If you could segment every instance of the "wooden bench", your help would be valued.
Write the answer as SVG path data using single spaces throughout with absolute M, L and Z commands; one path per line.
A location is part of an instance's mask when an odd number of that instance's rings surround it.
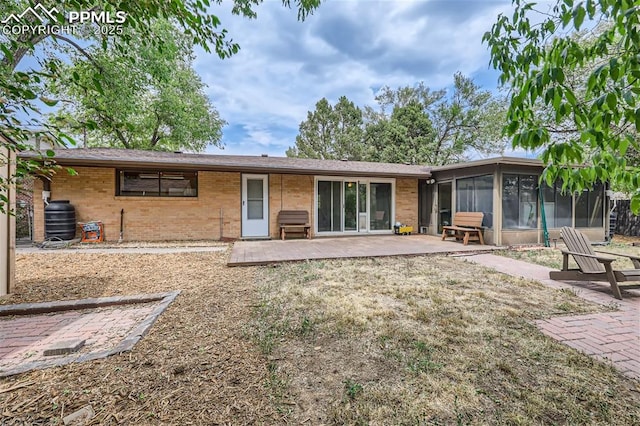
M 482 231 L 482 223 L 484 214 L 481 212 L 457 212 L 454 216 L 452 225 L 447 226 L 443 226 L 442 239 L 443 240 L 448 237 L 455 237 L 457 241 L 462 240 L 464 245 L 467 245 L 469 241 L 478 241 L 484 246 L 484 241 Z
M 310 238 L 310 233 L 309 214 L 307 211 L 299 210 L 281 210 L 278 214 L 278 224 L 280 228 L 280 235 L 282 240 L 284 240 L 287 232 L 297 232 L 304 233 L 306 238 Z

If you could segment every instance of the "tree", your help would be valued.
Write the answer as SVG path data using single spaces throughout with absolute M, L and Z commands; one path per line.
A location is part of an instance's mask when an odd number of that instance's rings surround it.
M 317 103 L 315 112 L 308 112 L 307 120 L 301 123 L 295 146 L 287 150 L 287 156 L 332 159 L 343 159 L 398 163 L 441 165 L 463 161 L 471 149 L 483 154 L 502 152 L 505 144 L 500 132 L 505 113 L 499 101 L 486 91 L 482 91 L 472 80 L 457 73 L 454 77 L 454 92 L 449 96 L 446 90 L 433 91 L 422 82 L 412 86 L 400 87 L 394 90 L 385 85 L 376 96 L 378 110 L 366 105 L 363 112 L 343 95 L 334 108 L 324 98 Z
M 203 151 L 207 145 L 218 145 L 222 135 L 221 130 L 224 123 L 204 92 L 204 85 L 192 67 L 193 53 L 191 41 L 166 21 L 157 21 L 152 36 L 163 41 L 161 50 L 148 43 L 142 44 L 135 33 L 131 33 L 130 51 L 124 53 L 116 52 L 111 44 L 106 50 L 96 46 L 86 52 L 94 59 L 90 61 L 73 51 L 74 63 L 60 63 L 61 77 L 47 85 L 53 96 L 64 101 L 63 106 L 53 115 L 52 120 L 77 135 L 84 133 L 85 146 L 108 146 L 132 149 Z M 94 75 L 99 69 L 101 77 L 101 92 L 97 93 L 90 89 Z
M 463 161 L 471 149 L 483 154 L 502 152 L 505 144 L 499 134 L 497 123 L 502 120 L 503 112 L 499 102 L 487 91 L 483 91 L 470 79 L 457 72 L 454 76 L 454 91 L 449 97 L 446 90 L 433 91 L 422 83 L 412 86 L 401 87 L 394 90 L 386 86 L 382 88 L 376 99 L 379 105 L 379 113 L 367 108 L 366 115 L 369 119 L 367 126 L 367 141 L 377 146 L 376 151 L 385 153 L 387 159 L 393 161 L 435 165 L 442 165 Z M 388 116 L 388 110 L 394 111 Z
M 542 149 L 542 161 L 547 165 L 542 177 L 550 184 L 557 179 L 561 179 L 565 190 L 574 192 L 590 186 L 599 181 L 609 181 L 633 190 L 631 206 L 635 213 L 640 211 L 640 167 L 629 164 L 630 154 L 639 150 L 638 135 L 640 131 L 640 61 L 639 0 L 589 0 L 575 4 L 572 0 L 560 0 L 547 12 L 537 11 L 534 4 L 521 0 L 514 0 L 515 10 L 512 18 L 501 15 L 483 39 L 490 47 L 493 67 L 501 71 L 500 81 L 511 88 L 506 133 L 511 136 L 513 145 L 533 150 Z M 537 106 L 541 101 L 553 113 L 551 123 L 536 114 Z M 582 81 L 567 80 L 566 76 L 580 70 L 587 70 Z M 592 25 L 597 20 L 607 21 L 605 28 Z
M 0 213 L 0 228 L 8 234 L 0 239 L 0 251 L 8 254 L 0 265 L 0 295 L 8 293 L 14 278 L 13 269 L 14 261 L 12 248 L 15 223 L 13 216 L 9 215 L 17 177 L 32 172 L 50 173 L 49 162 L 27 161 L 16 157 L 16 152 L 30 149 L 29 140 L 50 134 L 53 141 L 61 144 L 74 143 L 58 126 L 41 120 L 40 105 L 55 106 L 58 102 L 45 96 L 43 83 L 61 77 L 59 53 L 62 45 L 69 46 L 92 61 L 86 50 L 87 45 L 96 44 L 106 50 L 110 44 L 118 52 L 127 52 L 132 39 L 128 34 L 107 25 L 77 24 L 78 34 L 71 37 L 55 30 L 70 26 L 70 12 L 86 12 L 93 18 L 113 14 L 124 13 L 127 28 L 137 34 L 140 44 L 149 43 L 158 49 L 162 49 L 162 41 L 153 37 L 153 23 L 160 19 L 169 20 L 196 44 L 209 52 L 213 49 L 222 59 L 238 51 L 239 46 L 226 38 L 228 32 L 220 27 L 221 23 L 218 17 L 210 13 L 211 0 L 153 0 L 128 2 L 117 0 L 33 0 L 27 1 L 11 0 L 0 3 L 0 18 L 7 21 L 13 15 L 20 27 L 35 28 L 39 30 L 4 31 L 4 26 L 0 34 Z M 255 18 L 253 7 L 263 0 L 234 0 L 233 13 Z M 299 20 L 303 20 L 319 6 L 320 0 L 295 0 Z M 26 55 L 34 55 L 39 59 L 40 69 L 19 69 L 18 66 Z M 91 85 L 86 89 L 102 93 L 100 70 L 94 73 Z M 283 0 L 284 6 L 291 7 L 291 0 Z M 41 13 L 27 13 L 28 7 Z M 53 157 L 54 151 L 48 151 L 46 156 Z M 40 22 L 41 14 L 47 18 Z
M 411 100 L 400 106 L 395 106 L 391 115 L 388 119 L 383 115 L 374 116 L 376 121 L 369 122 L 367 126 L 367 141 L 370 146 L 368 160 L 375 161 L 397 163 L 424 164 L 433 164 L 434 157 L 429 148 L 431 143 L 434 139 L 434 130 L 428 115 L 424 113 L 422 104 L 415 100 Z
M 289 148 L 286 152 L 287 157 L 295 157 L 325 159 L 363 160 L 363 124 L 362 111 L 343 95 L 333 108 L 326 98 L 317 101 L 315 111 L 307 113 L 307 119 L 300 124 L 295 146 Z
M 93 62 L 88 46 L 96 46 L 126 55 L 132 43 L 148 44 L 157 49 L 162 49 L 163 41 L 154 35 L 154 22 L 164 19 L 170 21 L 196 45 L 208 52 L 214 51 L 223 59 L 238 52 L 239 46 L 227 37 L 227 31 L 222 29 L 220 19 L 210 12 L 211 0 L 152 0 L 141 2 L 123 2 L 119 0 L 62 0 L 58 1 L 40 0 L 14 0 L 0 3 L 0 19 L 8 19 L 12 14 L 16 16 L 18 26 L 37 27 L 37 31 L 27 30 L 12 31 L 12 22 L 4 24 L 9 30 L 0 32 L 0 128 L 5 137 L 0 138 L 0 163 L 7 163 L 11 153 L 30 149 L 29 141 L 44 136 L 51 137 L 52 142 L 63 145 L 74 144 L 73 138 L 65 133 L 57 124 L 42 120 L 41 109 L 43 105 L 54 107 L 58 101 L 45 95 L 44 82 L 62 78 L 60 55 L 64 54 L 64 45 Z M 113 31 L 113 26 L 96 23 L 69 23 L 70 12 L 81 12 L 114 16 L 118 13 L 124 13 L 126 18 L 123 24 L 128 31 Z M 282 0 L 285 7 L 295 6 L 298 11 L 298 19 L 303 20 L 319 6 L 321 0 Z M 232 13 L 250 18 L 256 18 L 253 8 L 263 0 L 234 0 Z M 27 161 L 17 158 L 16 163 L 16 172 L 22 174 L 38 169 L 46 174 L 41 161 Z M 98 67 L 86 89 L 93 94 L 103 92 L 101 71 Z M 0 178 L 0 210 L 4 211 L 6 197 L 1 197 L 13 183 L 14 175 Z M 19 69 L 19 65 L 27 54 L 35 56 L 39 63 L 39 68 Z M 24 13 L 30 7 L 46 17 L 43 22 L 33 13 Z M 71 26 L 76 30 L 72 36 L 59 30 Z M 78 80 L 74 79 L 68 83 L 76 84 Z M 46 155 L 54 156 L 52 150 Z M 130 36 L 135 33 L 136 39 Z

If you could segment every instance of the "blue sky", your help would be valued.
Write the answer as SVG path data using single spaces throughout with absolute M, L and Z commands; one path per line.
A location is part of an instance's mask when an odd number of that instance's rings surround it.
M 384 84 L 393 88 L 422 82 L 434 89 L 450 87 L 456 70 L 472 77 L 476 83 L 488 90 L 496 91 L 498 74 L 489 68 L 489 52 L 481 42 L 482 34 L 491 28 L 499 13 L 512 11 L 511 0 L 327 0 L 304 22 L 297 22 L 297 12 L 283 7 L 280 0 L 267 0 L 257 8 L 258 19 L 252 20 L 230 15 L 228 4 L 213 9 L 234 41 L 240 44 L 241 51 L 229 59 L 221 60 L 215 55 L 198 50 L 195 69 L 208 86 L 207 93 L 223 118 L 229 123 L 223 130 L 224 150 L 211 147 L 206 152 L 217 153 L 283 156 L 288 147 L 294 145 L 299 125 L 318 100 L 325 96 L 332 104 L 343 94 L 360 106 L 375 105 L 375 94 Z

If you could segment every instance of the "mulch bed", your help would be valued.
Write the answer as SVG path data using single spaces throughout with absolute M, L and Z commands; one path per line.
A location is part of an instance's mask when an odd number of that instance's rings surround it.
M 132 351 L 100 360 L 31 372 L 0 380 L 0 415 L 2 424 L 60 424 L 63 417 L 90 404 L 96 414 L 89 424 L 229 424 L 273 423 L 282 420 L 263 385 L 267 377 L 266 360 L 247 336 L 245 329 L 257 300 L 254 268 L 226 268 L 227 253 L 135 254 L 48 253 L 17 255 L 17 282 L 13 294 L 0 300 L 0 304 L 8 304 L 151 293 L 179 290 L 183 291 Z

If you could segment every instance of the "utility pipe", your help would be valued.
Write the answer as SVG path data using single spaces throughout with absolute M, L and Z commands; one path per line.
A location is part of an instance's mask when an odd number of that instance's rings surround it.
M 118 243 L 122 243 L 123 242 L 124 228 L 124 209 L 121 209 L 120 216 L 120 231 Z
M 220 241 L 222 241 L 224 240 L 223 233 L 223 210 L 224 209 L 220 208 Z

